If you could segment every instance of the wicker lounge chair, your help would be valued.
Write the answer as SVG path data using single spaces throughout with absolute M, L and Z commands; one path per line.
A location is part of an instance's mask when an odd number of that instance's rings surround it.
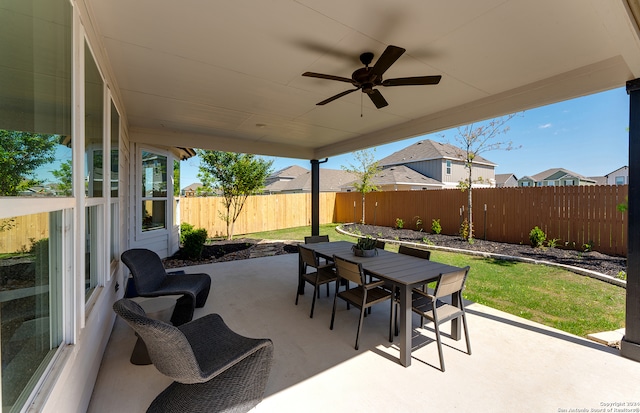
M 177 327 L 146 317 L 143 309 L 133 301 L 123 298 L 113 304 L 114 311 L 122 318 L 145 340 L 152 362 L 161 373 L 173 379 L 174 383 L 170 385 L 156 397 L 146 412 L 245 412 L 256 406 L 263 398 L 273 358 L 273 345 L 270 339 L 254 339 L 241 336 L 230 330 L 218 314 L 210 314 Z
M 203 307 L 208 297 L 212 278 L 207 274 L 175 274 L 167 273 L 158 255 L 153 251 L 146 249 L 131 249 L 121 254 L 122 260 L 127 266 L 131 272 L 138 295 L 144 297 L 156 297 L 170 295 L 182 295 L 177 301 L 171 320 L 172 324 L 177 326 L 192 320 L 195 308 Z

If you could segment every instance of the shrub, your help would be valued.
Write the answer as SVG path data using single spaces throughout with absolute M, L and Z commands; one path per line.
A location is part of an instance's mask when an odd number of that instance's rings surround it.
M 531 244 L 534 248 L 538 248 L 543 246 L 546 239 L 546 235 L 542 229 L 541 229 L 537 226 L 535 226 L 530 232 L 529 237 Z
M 554 239 L 547 240 L 547 247 L 552 248 L 556 248 L 560 239 L 558 239 L 554 238 Z
M 462 239 L 467 240 L 469 237 L 469 223 L 467 219 L 465 218 L 462 222 L 460 226 L 459 234 Z
M 194 231 L 194 226 L 188 223 L 184 222 L 180 224 L 180 244 L 184 244 L 185 235 L 190 232 Z
M 423 223 L 422 219 L 418 216 L 416 216 L 414 217 L 416 230 L 420 231 L 420 233 L 423 229 Z
M 184 236 L 184 240 L 182 249 L 185 256 L 189 259 L 200 259 L 202 254 L 203 248 L 207 238 L 207 233 L 206 229 L 200 228 L 187 232 Z
M 396 228 L 398 229 L 402 229 L 404 227 L 404 223 L 403 219 L 399 218 L 396 218 Z
M 440 234 L 442 230 L 441 224 L 439 219 L 433 219 L 431 228 L 432 232 L 436 234 Z

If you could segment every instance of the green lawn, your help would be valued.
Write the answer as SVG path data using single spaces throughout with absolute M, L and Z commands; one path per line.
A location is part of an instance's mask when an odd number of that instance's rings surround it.
M 625 289 L 610 284 L 553 267 L 516 262 L 481 258 L 463 254 L 433 251 L 431 260 L 458 266 L 470 266 L 471 268 L 464 295 L 466 299 L 515 315 L 577 335 L 582 336 L 592 333 L 613 330 L 624 327 L 625 313 Z M 250 234 L 242 236 L 249 238 L 289 240 L 303 240 L 305 235 L 310 235 L 310 227 L 299 227 L 282 230 Z M 320 235 L 328 234 L 332 241 L 343 240 L 355 242 L 353 237 L 340 234 L 335 231 L 336 224 L 328 224 L 320 226 Z M 389 244 L 386 249 L 397 252 L 397 247 Z

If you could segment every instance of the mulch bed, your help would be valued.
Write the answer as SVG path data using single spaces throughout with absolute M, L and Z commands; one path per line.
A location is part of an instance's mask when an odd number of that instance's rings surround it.
M 577 267 L 616 277 L 622 271 L 626 271 L 626 257 L 614 257 L 594 251 L 587 252 L 560 248 L 534 248 L 530 245 L 510 244 L 475 239 L 472 244 L 456 236 L 433 234 L 407 229 L 396 229 L 388 227 L 356 224 L 343 225 L 343 229 L 349 232 L 364 235 L 369 235 L 376 238 L 414 242 L 461 249 L 548 261 Z
M 408 229 L 396 229 L 388 227 L 356 224 L 352 224 L 341 227 L 346 231 L 360 235 L 369 235 L 375 238 L 406 241 L 454 248 L 548 261 L 577 267 L 616 277 L 622 271 L 626 271 L 627 258 L 610 256 L 594 251 L 588 252 L 557 248 L 533 248 L 529 245 L 508 244 L 475 239 L 473 245 L 457 236 L 427 233 Z M 163 260 L 165 268 L 173 268 L 234 260 L 249 259 L 252 251 L 256 246 L 259 240 L 251 239 L 238 239 L 230 241 L 226 240 L 211 242 L 204 247 L 202 258 L 198 260 L 189 260 L 182 256 L 180 252 Z M 272 242 L 271 246 L 274 251 L 274 255 L 297 253 L 297 246 L 282 242 Z

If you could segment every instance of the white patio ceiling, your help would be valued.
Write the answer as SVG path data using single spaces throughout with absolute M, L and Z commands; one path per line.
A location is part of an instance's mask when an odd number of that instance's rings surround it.
M 179 1 L 157 0 L 79 0 L 86 4 L 98 32 L 88 34 L 101 42 L 94 52 L 107 57 L 106 75 L 110 77 L 133 141 L 224 150 L 309 159 L 319 159 L 617 87 L 640 76 L 640 44 L 637 25 L 628 8 L 638 7 L 638 0 L 289 0 Z M 315 104 L 352 86 L 346 83 L 303 77 L 302 72 L 309 71 L 348 77 L 361 65 L 357 56 L 366 51 L 375 53 L 374 62 L 389 44 L 408 50 L 385 74 L 385 78 L 442 74 L 442 82 L 437 86 L 379 87 L 390 106 L 378 110 L 362 92 L 353 93 L 322 107 Z

